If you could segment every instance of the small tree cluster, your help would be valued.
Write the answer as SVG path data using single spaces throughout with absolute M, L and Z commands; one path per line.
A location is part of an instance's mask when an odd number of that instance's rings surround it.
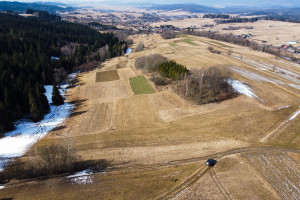
M 162 75 L 172 79 L 182 79 L 188 72 L 189 74 L 189 70 L 184 66 L 175 62 L 176 61 L 168 61 L 161 63 L 158 67 L 158 72 L 162 74 Z
M 176 38 L 177 34 L 173 31 L 165 31 L 160 35 L 165 39 L 169 39 Z
M 60 94 L 60 93 L 56 85 L 54 84 L 53 83 L 52 98 L 52 104 L 55 105 L 60 105 L 64 104 L 64 101 L 61 95 Z
M 189 99 L 195 101 L 199 104 L 203 104 L 213 102 L 220 101 L 232 98 L 236 96 L 237 94 L 232 87 L 228 82 L 231 76 L 231 72 L 226 69 L 222 69 L 218 67 L 209 67 L 211 68 L 198 70 L 193 72 L 191 76 L 185 76 L 183 80 L 177 82 L 177 86 L 176 88 L 177 92 Z

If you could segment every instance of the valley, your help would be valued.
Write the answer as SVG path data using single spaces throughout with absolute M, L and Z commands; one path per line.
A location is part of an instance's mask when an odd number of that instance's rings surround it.
M 5 188 L 0 190 L 0 198 L 28 199 L 95 199 L 180 199 L 299 199 L 300 195 L 299 181 L 300 149 L 300 100 L 300 65 L 276 57 L 272 55 L 229 43 L 188 35 L 180 35 L 173 39 L 165 40 L 159 34 L 129 36 L 133 40 L 132 53 L 107 60 L 99 68 L 92 71 L 80 73 L 76 76 L 77 81 L 67 93 L 68 102 L 74 104 L 74 110 L 59 128 L 55 129 L 34 145 L 32 149 L 68 141 L 84 161 L 105 159 L 109 164 L 105 171 L 81 175 L 89 181 L 77 182 L 65 175 L 42 180 L 38 179 L 14 181 L 5 184 Z M 243 83 L 255 96 L 241 94 L 234 98 L 220 102 L 198 105 L 176 93 L 172 85 L 156 86 L 151 78 L 152 74 L 136 68 L 135 63 L 137 58 L 152 54 L 158 54 L 185 66 L 191 71 L 215 66 L 228 69 L 233 72 L 233 79 Z M 218 161 L 214 167 L 205 167 L 205 160 L 212 157 Z M 143 51 L 135 52 L 135 47 L 142 41 L 145 46 Z M 209 52 L 208 47 L 212 47 L 221 54 Z M 23 159 L 31 159 L 28 152 Z

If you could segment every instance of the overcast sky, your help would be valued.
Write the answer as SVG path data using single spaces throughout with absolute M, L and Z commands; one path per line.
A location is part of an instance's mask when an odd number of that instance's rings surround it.
M 116 5 L 121 3 L 123 4 L 127 2 L 142 3 L 149 3 L 164 4 L 185 3 L 196 3 L 201 5 L 214 6 L 253 6 L 257 7 L 264 6 L 283 6 L 296 7 L 300 7 L 300 0 L 61 0 L 63 1 L 55 0 L 15 0 L 13 1 L 28 2 L 46 1 L 49 2 L 57 2 L 71 4 L 84 4 L 88 2 L 92 2 L 101 4 L 105 3 L 116 4 Z

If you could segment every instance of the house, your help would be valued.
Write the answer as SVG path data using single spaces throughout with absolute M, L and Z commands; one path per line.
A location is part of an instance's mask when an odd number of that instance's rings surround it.
M 298 42 L 296 41 L 289 41 L 288 44 L 293 45 L 294 44 L 298 44 Z

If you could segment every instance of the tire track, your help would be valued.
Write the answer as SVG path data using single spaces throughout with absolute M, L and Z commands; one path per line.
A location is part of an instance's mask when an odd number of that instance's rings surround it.
M 299 110 L 297 110 L 297 111 L 290 115 L 287 120 L 286 120 L 281 123 L 274 129 L 264 137 L 260 140 L 260 143 L 264 143 L 271 139 L 271 136 L 272 138 L 275 134 L 276 136 L 276 133 L 284 127 L 291 121 L 293 120 L 291 119 L 293 116 L 297 117 L 297 113 L 299 113 Z
M 231 198 L 229 194 L 224 187 L 218 178 L 216 173 L 214 169 L 210 172 L 210 175 L 212 179 L 215 183 L 219 190 L 227 200 L 231 200 Z

